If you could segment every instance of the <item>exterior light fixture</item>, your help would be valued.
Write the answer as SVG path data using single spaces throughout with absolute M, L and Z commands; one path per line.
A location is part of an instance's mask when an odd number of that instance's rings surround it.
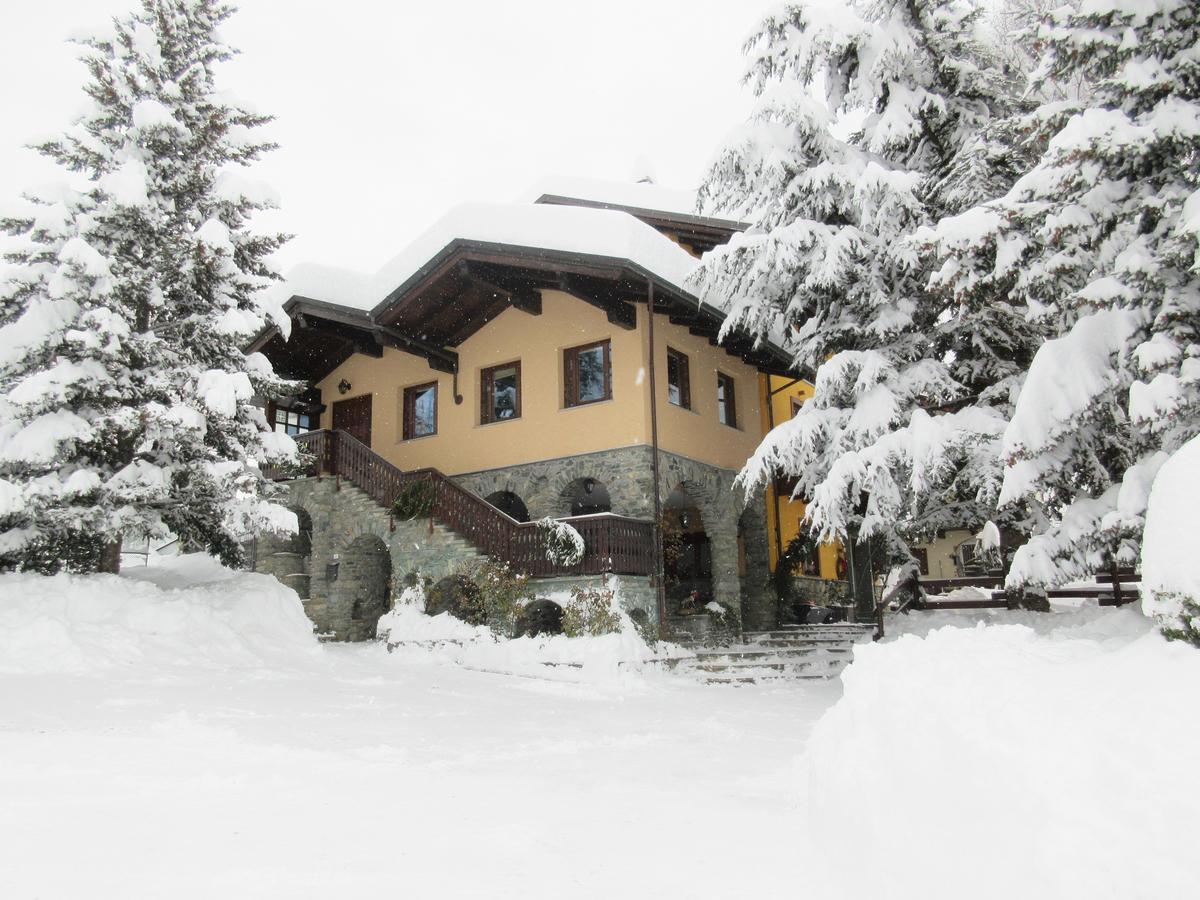
M 595 489 L 596 483 L 595 479 L 589 477 L 589 478 L 584 479 L 583 486 L 585 494 L 591 495 Z
M 337 387 L 340 394 L 344 395 L 352 389 L 352 384 L 347 380 L 342 378 Z

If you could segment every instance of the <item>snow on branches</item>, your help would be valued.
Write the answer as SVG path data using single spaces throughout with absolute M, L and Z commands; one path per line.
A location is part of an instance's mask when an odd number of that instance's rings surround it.
M 236 560 L 245 530 L 279 521 L 254 461 L 294 455 L 294 443 L 272 437 L 253 397 L 272 399 L 292 391 L 261 357 L 246 357 L 241 344 L 268 322 L 287 329 L 287 318 L 264 290 L 275 278 L 267 259 L 286 236 L 252 232 L 249 218 L 273 204 L 266 192 L 240 189 L 235 174 L 272 146 L 255 138 L 255 129 L 268 121 L 217 91 L 214 68 L 233 54 L 217 34 L 230 9 L 214 0 L 143 0 L 140 11 L 115 21 L 106 34 L 80 40 L 89 106 L 61 136 L 36 148 L 71 174 L 55 191 L 35 196 L 1 224 L 16 240 L 0 296 L 0 483 L 21 498 L 0 515 L 0 563 L 55 567 L 51 545 L 118 546 L 122 535 L 173 533 Z M 71 564 L 92 569 L 98 557 L 85 553 Z
M 766 18 L 746 46 L 748 74 L 759 101 L 750 122 L 719 155 L 700 194 L 705 210 L 750 220 L 751 228 L 706 256 L 692 283 L 705 300 L 728 309 L 727 330 L 736 325 L 791 347 L 798 371 L 815 373 L 815 394 L 793 420 L 774 429 L 740 475 L 747 489 L 781 473 L 798 477 L 798 493 L 809 500 L 809 522 L 824 539 L 880 531 L 913 537 L 948 522 L 978 528 L 991 517 L 999 476 L 996 448 L 1011 385 L 1029 352 L 1020 312 L 1000 305 L 972 323 L 967 307 L 931 283 L 932 260 L 918 232 L 946 214 L 984 198 L 980 191 L 1006 179 L 1003 171 L 979 178 L 995 156 L 979 152 L 991 128 L 1015 107 L 1017 87 L 981 38 L 979 7 L 955 0 L 896 2 L 791 5 Z

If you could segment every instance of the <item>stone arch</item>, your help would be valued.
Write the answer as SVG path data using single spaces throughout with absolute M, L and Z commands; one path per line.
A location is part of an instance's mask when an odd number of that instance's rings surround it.
M 607 485 L 602 481 L 591 476 L 585 476 L 571 480 L 560 491 L 559 498 L 562 511 L 561 515 L 578 516 L 612 511 L 612 499 Z
M 370 530 L 363 530 L 349 541 L 338 556 L 336 577 L 327 613 L 336 635 L 343 640 L 359 641 L 373 639 L 378 619 L 388 610 L 390 602 L 392 566 L 390 553 L 386 542 Z
M 287 507 L 297 516 L 298 530 L 293 533 L 265 533 L 257 539 L 255 571 L 273 575 L 286 586 L 293 588 L 302 599 L 309 600 L 311 587 L 310 566 L 312 554 L 313 520 L 309 512 L 301 506 L 295 505 Z
M 510 490 L 499 490 L 487 495 L 484 499 L 490 504 L 519 522 L 530 522 L 530 515 L 527 506 L 518 494 Z

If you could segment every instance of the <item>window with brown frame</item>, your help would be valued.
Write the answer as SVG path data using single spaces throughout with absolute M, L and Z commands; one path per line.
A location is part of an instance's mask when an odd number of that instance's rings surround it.
M 437 382 L 406 388 L 403 393 L 403 439 L 407 440 L 437 434 Z
M 737 428 L 737 420 L 735 386 L 734 380 L 730 376 L 717 372 L 717 394 L 718 418 L 720 422 L 733 428 Z
M 686 355 L 668 347 L 667 352 L 667 380 L 668 402 L 686 409 L 691 409 L 690 388 L 689 361 Z
M 520 361 L 483 369 L 481 373 L 481 424 L 485 424 L 519 418 L 521 414 L 521 368 Z
M 605 340 L 564 350 L 564 403 L 567 408 L 612 399 L 611 357 L 610 341 Z
M 791 400 L 791 417 L 794 418 L 802 408 L 804 401 L 801 399 L 793 397 Z

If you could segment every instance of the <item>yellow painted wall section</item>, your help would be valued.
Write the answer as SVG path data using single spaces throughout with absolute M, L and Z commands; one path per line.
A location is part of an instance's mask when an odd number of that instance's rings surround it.
M 372 393 L 372 449 L 403 469 L 433 466 L 450 475 L 649 442 L 646 387 L 641 380 L 645 350 L 642 330 L 625 330 L 609 322 L 602 311 L 560 292 L 544 291 L 542 315 L 535 317 L 510 307 L 458 347 L 462 404 L 453 403 L 451 375 L 432 370 L 424 359 L 389 348 L 380 359 L 355 354 L 318 384 L 326 407 L 321 426 L 331 428 L 333 402 Z M 605 339 L 611 340 L 613 399 L 564 409 L 563 349 Z M 521 418 L 480 425 L 481 369 L 519 360 L 521 364 Z M 402 435 L 402 400 L 404 388 L 437 381 L 437 434 L 405 441 Z M 354 386 L 342 396 L 336 387 L 343 378 Z
M 692 335 L 686 327 L 672 324 L 662 315 L 655 318 L 656 373 L 659 443 L 661 449 L 725 468 L 740 470 L 759 444 L 763 434 L 757 369 L 709 343 L 707 338 Z M 691 409 L 685 409 L 669 402 L 667 354 L 668 347 L 688 357 Z M 736 410 L 736 428 L 723 424 L 718 419 L 717 378 L 719 372 L 733 379 Z M 639 318 L 639 328 L 644 327 L 643 319 Z
M 813 386 L 810 382 L 774 375 L 770 376 L 760 375 L 758 385 L 763 433 L 792 418 L 797 407 L 813 395 Z M 787 494 L 777 497 L 774 485 L 770 485 L 766 496 L 769 538 L 770 567 L 773 572 L 776 568 L 781 547 L 786 547 L 799 532 L 805 512 L 805 503 L 791 499 Z M 838 543 L 827 543 L 818 548 L 819 573 L 822 578 L 837 579 L 838 560 L 841 549 Z
M 928 564 L 928 577 L 936 579 L 951 578 L 959 576 L 954 552 L 960 544 L 974 538 L 974 534 L 968 529 L 954 529 L 947 531 L 940 537 L 926 543 L 913 545 L 913 549 L 922 549 L 926 551 Z

